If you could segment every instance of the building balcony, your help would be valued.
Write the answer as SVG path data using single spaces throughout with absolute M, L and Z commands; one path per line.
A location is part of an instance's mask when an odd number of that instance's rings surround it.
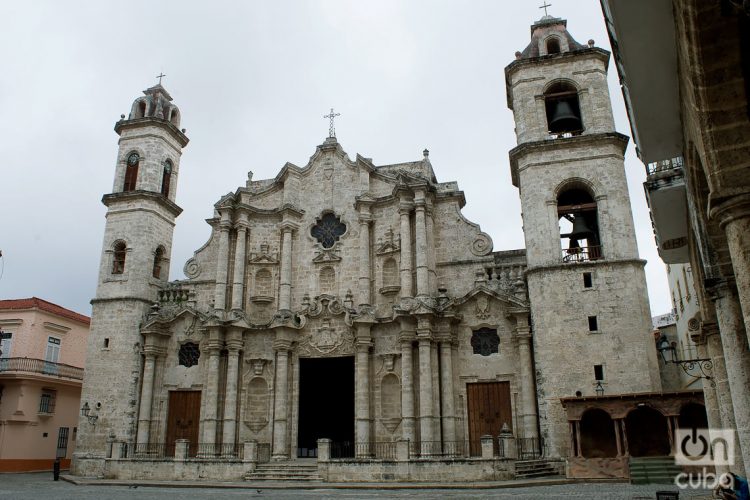
M 677 157 L 672 159 L 646 164 L 647 178 L 644 187 L 647 201 L 650 209 L 653 229 L 659 254 L 663 261 L 668 264 L 685 263 L 689 262 L 688 236 L 689 232 L 687 197 L 682 157 Z
M 41 359 L 33 358 L 0 358 L 0 377 L 11 375 L 17 378 L 24 374 L 40 375 L 54 378 L 83 381 L 84 369 L 65 364 L 50 362 Z

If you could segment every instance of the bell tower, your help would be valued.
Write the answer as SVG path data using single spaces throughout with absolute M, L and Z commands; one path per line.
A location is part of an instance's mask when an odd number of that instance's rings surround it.
M 92 317 L 81 403 L 89 415 L 81 415 L 77 445 L 73 467 L 78 475 L 97 474 L 112 440 L 133 442 L 138 412 L 137 404 L 143 352 L 140 327 L 162 288 L 168 279 L 173 231 L 176 217 L 183 211 L 175 202 L 181 152 L 188 142 L 184 129 L 180 130 L 180 113 L 165 88 L 158 84 L 144 91 L 144 95 L 136 99 L 127 118 L 123 114 L 114 129 L 120 137 L 112 192 L 103 196 L 102 201 L 107 208 L 106 221 L 96 297 L 92 301 Z
M 515 115 L 517 146 L 510 151 L 512 181 L 520 193 L 528 266 L 527 277 L 532 316 L 537 390 L 541 431 L 550 456 L 566 456 L 569 440 L 569 426 L 559 398 L 659 391 L 660 384 L 653 340 L 643 260 L 639 259 L 624 167 L 624 153 L 629 139 L 615 130 L 607 80 L 609 52 L 594 46 L 593 40 L 582 46 L 569 34 L 565 20 L 546 15 L 531 26 L 531 42 L 505 70 L 508 105 Z

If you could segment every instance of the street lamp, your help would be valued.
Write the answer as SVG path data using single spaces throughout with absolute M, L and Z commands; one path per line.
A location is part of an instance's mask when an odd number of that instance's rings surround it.
M 596 395 L 598 396 L 602 396 L 604 393 L 604 389 L 601 383 L 601 381 L 597 380 L 595 388 Z
M 665 365 L 670 363 L 679 365 L 685 373 L 693 377 L 699 378 L 703 378 L 709 381 L 712 387 L 716 387 L 713 378 L 708 374 L 712 371 L 713 365 L 711 360 L 707 358 L 698 358 L 683 360 L 679 359 L 679 354 L 676 347 L 676 342 L 670 342 L 664 334 L 656 339 L 656 347 L 663 360 Z M 697 368 L 700 373 L 691 373 Z
M 86 401 L 81 409 L 81 415 L 87 418 L 89 424 L 93 425 L 97 422 L 98 418 L 98 414 L 91 414 L 91 409 L 88 403 Z M 101 403 L 97 403 L 97 409 L 101 408 Z

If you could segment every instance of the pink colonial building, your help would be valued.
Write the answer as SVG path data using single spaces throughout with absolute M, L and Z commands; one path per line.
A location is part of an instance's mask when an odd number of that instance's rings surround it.
M 46 470 L 51 469 L 55 458 L 61 458 L 63 468 L 68 467 L 75 445 L 80 409 L 80 396 L 90 318 L 36 297 L 26 299 L 0 300 L 0 328 L 3 332 L 0 357 L 0 472 Z

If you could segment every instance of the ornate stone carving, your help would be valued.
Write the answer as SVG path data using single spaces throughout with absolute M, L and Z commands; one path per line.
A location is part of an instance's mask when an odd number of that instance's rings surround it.
M 485 233 L 479 233 L 475 239 L 472 243 L 470 249 L 473 254 L 477 256 L 481 256 L 488 255 L 492 251 L 493 245 L 491 238 Z
M 320 251 L 316 252 L 316 255 L 313 259 L 313 263 L 320 264 L 337 262 L 341 261 L 341 257 L 338 254 L 338 249 L 324 249 Z
M 304 336 L 300 339 L 298 347 L 298 354 L 303 357 L 338 356 L 354 354 L 354 337 L 353 333 L 349 327 L 338 327 L 332 326 L 329 318 L 324 318 L 321 327 L 315 329 L 313 333 Z
M 384 236 L 384 239 L 378 239 L 378 243 L 376 249 L 376 255 L 385 255 L 393 253 L 400 251 L 400 237 L 395 237 L 394 233 L 392 228 L 388 228 Z
M 490 303 L 489 299 L 486 295 L 480 294 L 476 296 L 475 309 L 476 315 L 478 319 L 487 320 L 490 316 Z
M 254 375 L 258 376 L 262 375 L 265 366 L 270 363 L 270 359 L 256 358 L 246 358 L 245 362 L 250 365 L 251 368 Z
M 195 279 L 200 275 L 201 271 L 200 265 L 198 263 L 195 258 L 190 258 L 185 264 L 183 269 L 184 275 L 190 279 Z
M 275 249 L 271 249 L 270 245 L 266 242 L 260 244 L 258 251 L 252 252 L 251 251 L 248 263 L 253 264 L 260 265 L 267 264 L 278 264 L 278 251 Z

